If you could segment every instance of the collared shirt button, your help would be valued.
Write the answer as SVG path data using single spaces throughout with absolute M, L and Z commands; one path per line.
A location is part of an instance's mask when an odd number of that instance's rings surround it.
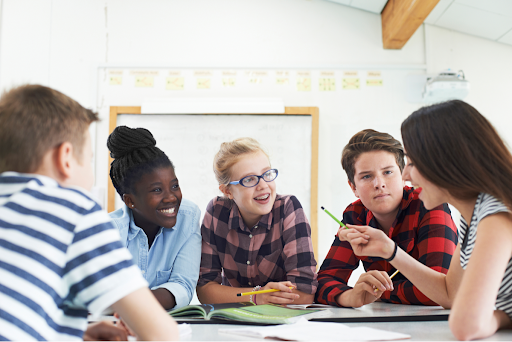
M 251 234 L 249 234 L 249 237 L 252 238 L 254 236 Z
M 252 286 L 252 283 L 250 282 L 248 282 L 248 285 Z
M 258 228 L 258 225 L 255 225 L 254 227 L 255 229 Z
M 247 261 L 247 265 L 250 265 L 250 261 Z
M 142 270 L 141 273 L 144 274 L 147 272 L 144 270 Z

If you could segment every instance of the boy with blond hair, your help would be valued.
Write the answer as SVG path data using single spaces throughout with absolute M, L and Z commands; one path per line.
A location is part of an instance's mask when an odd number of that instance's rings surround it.
M 108 307 L 114 309 L 141 340 L 165 340 L 178 338 L 177 325 L 165 312 L 151 293 L 137 266 L 133 265 L 130 254 L 123 246 L 108 216 L 88 194 L 93 182 L 91 141 L 88 129 L 91 123 L 99 120 L 97 115 L 58 91 L 38 85 L 25 85 L 5 93 L 0 100 L 0 340 L 81 340 L 86 329 L 88 312 L 99 314 Z M 102 335 L 92 329 L 85 337 L 99 339 Z

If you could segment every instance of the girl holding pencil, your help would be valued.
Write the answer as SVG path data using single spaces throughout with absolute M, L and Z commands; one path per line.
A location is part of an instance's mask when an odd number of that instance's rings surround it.
M 295 196 L 277 194 L 275 181 L 279 172 L 272 168 L 268 157 L 256 140 L 249 138 L 242 138 L 222 144 L 214 159 L 214 172 L 223 196 L 212 199 L 207 207 L 201 229 L 202 237 L 202 253 L 200 273 L 197 289 L 198 298 L 203 303 L 222 303 L 251 301 L 256 304 L 307 304 L 312 303 L 317 286 L 316 273 L 316 263 L 313 252 L 310 226 L 300 203 Z M 261 290 L 273 290 L 260 293 Z
M 499 329 L 512 327 L 512 216 L 510 211 L 512 207 L 512 155 L 492 125 L 475 108 L 464 102 L 455 100 L 422 108 L 410 115 L 402 124 L 401 130 L 408 161 L 404 174 L 411 182 L 422 189 L 420 197 L 427 209 L 445 202 L 450 203 L 458 209 L 462 216 L 459 234 L 459 241 L 447 275 L 434 271 L 415 260 L 399 248 L 379 230 L 363 226 L 350 226 L 358 231 L 350 235 L 350 242 L 356 254 L 386 258 L 394 257 L 390 262 L 427 296 L 444 307 L 451 308 L 449 323 L 454 336 L 461 340 L 482 339 L 493 334 Z

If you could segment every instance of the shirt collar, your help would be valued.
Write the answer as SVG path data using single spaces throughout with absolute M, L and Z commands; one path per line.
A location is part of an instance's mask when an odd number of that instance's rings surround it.
M 408 207 L 415 198 L 418 198 L 419 192 L 419 191 L 413 188 L 408 186 L 404 186 L 403 195 L 403 197 L 400 206 L 400 210 L 402 211 L 408 208 Z
M 267 214 L 262 216 L 256 225 L 253 227 L 248 227 L 243 220 L 238 207 L 232 199 L 231 201 L 232 208 L 230 218 L 232 224 L 229 225 L 230 229 L 235 229 L 239 227 L 241 230 L 250 233 L 252 228 L 256 227 L 262 227 L 270 231 L 271 226 L 272 216 L 272 210 Z
M 57 187 L 59 186 L 58 182 L 54 179 L 50 177 L 38 174 L 22 173 L 15 172 L 11 171 L 7 171 L 7 172 L 0 173 L 1 177 L 8 177 L 23 178 L 23 180 L 27 182 L 27 183 L 33 180 L 35 180 L 43 185 L 48 186 Z
M 134 221 L 133 214 L 132 210 L 128 208 L 127 209 L 130 220 L 129 222 L 128 239 L 129 241 L 133 240 L 139 233 L 146 235 L 145 234 L 144 230 L 136 225 Z M 161 234 L 163 227 L 160 227 L 160 228 L 158 232 L 155 237 L 155 240 Z
M 402 199 L 399 205 L 399 209 L 392 227 L 394 227 L 398 218 L 409 206 L 414 199 L 419 197 L 419 191 L 413 188 L 408 186 L 404 186 Z M 358 220 L 365 223 L 367 225 L 378 229 L 378 225 L 373 213 L 365 207 L 365 210 L 361 211 L 361 212 L 358 216 Z

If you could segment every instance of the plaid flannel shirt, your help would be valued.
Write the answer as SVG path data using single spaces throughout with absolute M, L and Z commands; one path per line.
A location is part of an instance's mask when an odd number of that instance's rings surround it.
M 406 186 L 397 216 L 389 232 L 389 236 L 401 248 L 418 261 L 435 270 L 446 274 L 457 243 L 457 231 L 447 204 L 442 205 L 430 210 L 426 210 L 418 196 L 418 191 Z M 335 298 L 345 291 L 352 288 L 346 285 L 352 271 L 358 267 L 361 260 L 366 271 L 373 270 L 385 271 L 390 275 L 395 270 L 392 265 L 381 258 L 365 257 L 359 257 L 354 254 L 350 244 L 335 237 L 331 248 L 318 273 L 319 288 L 315 296 L 315 302 L 339 306 Z M 422 293 L 406 278 L 399 272 L 393 279 L 394 291 L 384 291 L 380 299 L 384 302 L 403 304 L 438 305 Z M 377 228 L 377 221 L 371 212 L 358 200 L 347 207 L 343 216 L 344 223 L 359 225 L 365 225 Z
M 250 228 L 245 225 L 235 202 L 223 197 L 218 197 L 211 200 L 207 207 L 201 230 L 202 234 L 202 255 L 198 287 L 212 281 L 235 287 L 253 287 L 258 285 L 263 286 L 270 282 L 289 281 L 296 285 L 299 291 L 313 295 L 317 290 L 316 267 L 311 238 L 311 229 L 301 205 L 296 197 L 277 195 L 274 205 L 270 213 L 263 216 L 255 226 Z

